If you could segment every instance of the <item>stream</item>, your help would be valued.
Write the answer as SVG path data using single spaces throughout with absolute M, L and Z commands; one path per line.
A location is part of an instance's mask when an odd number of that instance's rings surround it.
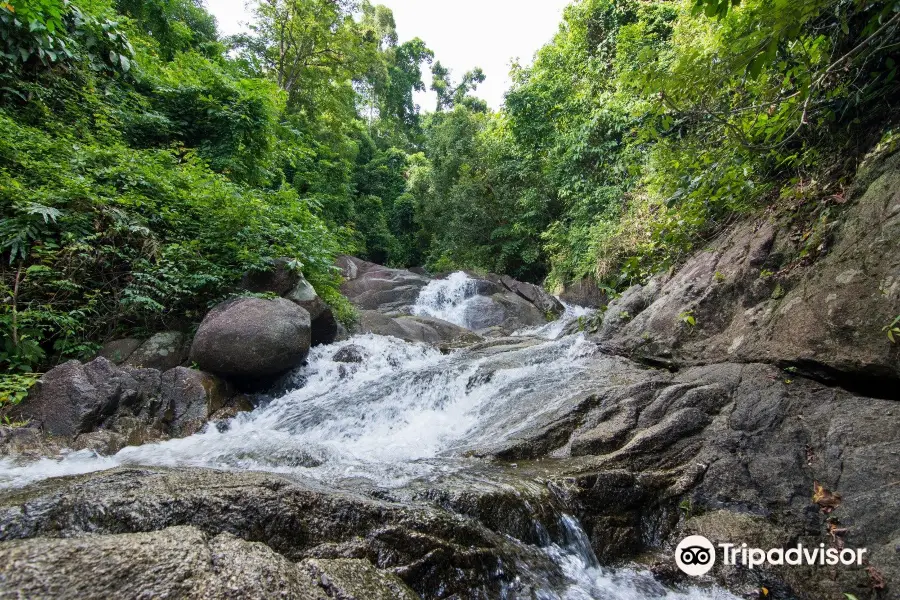
M 98 471 L 124 465 L 185 466 L 275 472 L 346 490 L 372 489 L 395 490 L 485 466 L 476 455 L 513 437 L 557 411 L 563 403 L 611 375 L 595 367 L 598 360 L 596 346 L 579 334 L 562 336 L 566 324 L 590 314 L 586 308 L 567 306 L 563 318 L 544 326 L 520 331 L 499 345 L 482 344 L 445 355 L 430 347 L 370 334 L 355 336 L 347 341 L 311 349 L 306 366 L 293 373 L 294 390 L 264 402 L 253 411 L 213 425 L 190 437 L 124 449 L 112 456 L 99 456 L 90 451 L 72 452 L 57 460 L 47 458 L 28 464 L 0 461 L 0 487 L 19 487 L 40 479 Z M 604 599 L 732 599 L 737 597 L 717 588 L 666 589 L 641 567 L 606 568 L 599 564 L 577 519 L 559 512 L 556 540 L 545 534 L 539 547 L 561 570 L 566 580 L 563 585 L 547 584 L 539 598 Z M 439 318 L 466 327 L 470 310 L 469 301 L 475 294 L 472 280 L 460 272 L 424 287 L 413 314 Z M 351 363 L 333 360 L 338 353 L 351 357 Z

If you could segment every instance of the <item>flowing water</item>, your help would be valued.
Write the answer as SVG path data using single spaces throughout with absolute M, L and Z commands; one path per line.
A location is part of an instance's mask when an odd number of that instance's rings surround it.
M 102 470 L 122 465 L 197 466 L 220 469 L 269 471 L 317 480 L 335 487 L 356 487 L 361 479 L 372 487 L 393 489 L 459 472 L 481 462 L 468 456 L 506 441 L 551 416 L 572 398 L 611 376 L 608 358 L 597 355 L 595 347 L 580 335 L 560 336 L 566 323 L 587 314 L 584 308 L 568 307 L 562 320 L 523 332 L 505 347 L 459 351 L 445 356 L 433 348 L 375 335 L 362 335 L 334 345 L 312 348 L 306 365 L 294 374 L 299 388 L 224 423 L 215 424 L 190 437 L 123 449 L 115 455 L 103 457 L 88 451 L 72 452 L 57 460 L 45 459 L 27 465 L 0 460 L 0 486 L 15 487 L 44 478 Z M 547 590 L 545 598 L 669 599 L 706 598 L 735 598 L 720 590 L 667 591 L 645 571 L 633 569 L 605 569 L 598 564 L 577 521 L 562 514 L 563 539 L 545 541 L 542 549 L 559 565 L 570 584 L 563 590 Z M 413 312 L 465 325 L 465 306 L 474 293 L 474 282 L 461 272 L 425 287 Z M 352 345 L 361 362 L 335 362 L 335 353 Z
M 468 316 L 473 300 L 477 295 L 477 283 L 462 271 L 450 274 L 446 278 L 433 280 L 421 291 L 416 304 L 411 310 L 414 315 L 441 319 L 462 327 L 469 327 L 469 321 Z

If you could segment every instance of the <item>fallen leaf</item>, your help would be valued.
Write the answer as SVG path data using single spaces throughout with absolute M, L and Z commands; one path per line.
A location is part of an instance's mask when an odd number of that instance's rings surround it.
M 844 547 L 844 542 L 843 537 L 847 532 L 849 528 L 843 528 L 839 527 L 837 523 L 832 522 L 828 524 L 828 531 L 832 538 L 833 542 L 835 546 L 838 550 L 842 550 Z
M 814 481 L 814 492 L 811 501 L 819 506 L 823 513 L 828 514 L 841 504 L 841 495 L 829 491 L 816 481 Z
M 869 565 L 866 570 L 870 577 L 871 581 L 871 585 L 872 589 L 877 590 L 883 590 L 886 586 L 886 582 L 883 575 L 873 567 Z

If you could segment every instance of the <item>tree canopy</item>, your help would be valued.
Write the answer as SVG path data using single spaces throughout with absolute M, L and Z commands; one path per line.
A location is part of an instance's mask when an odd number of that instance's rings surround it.
M 500 272 L 555 288 L 585 278 L 613 293 L 681 260 L 742 214 L 776 207 L 812 223 L 805 254 L 814 258 L 846 181 L 864 151 L 883 138 L 889 141 L 897 119 L 900 2 L 896 0 L 741 0 L 575 0 L 566 10 L 558 32 L 530 64 L 515 65 L 503 108 L 493 112 L 476 94 L 486 75 L 476 66 L 454 75 L 421 39 L 399 40 L 392 11 L 364 0 L 257 0 L 250 32 L 224 39 L 200 0 L 0 0 L 0 210 L 1 369 L 30 371 L 66 357 L 91 355 L 103 339 L 171 327 L 190 328 L 211 305 L 235 293 L 241 273 L 287 255 L 345 320 L 353 313 L 338 293 L 334 256 L 341 251 L 393 266 L 426 265 L 435 271 L 462 268 Z M 434 111 L 421 111 L 414 94 L 429 89 L 437 95 Z

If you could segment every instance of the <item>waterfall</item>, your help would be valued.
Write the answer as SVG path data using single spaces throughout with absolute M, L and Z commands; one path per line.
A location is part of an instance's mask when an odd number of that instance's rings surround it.
M 649 571 L 643 568 L 627 567 L 612 569 L 601 567 L 590 545 L 588 537 L 578 520 L 569 515 L 561 515 L 560 524 L 563 534 L 560 543 L 551 544 L 545 550 L 560 567 L 570 583 L 559 595 L 551 594 L 544 597 L 549 600 L 558 598 L 562 600 L 595 600 L 599 599 L 620 600 L 739 600 L 737 596 L 717 588 L 702 588 L 691 586 L 678 590 L 668 589 L 657 581 Z
M 193 466 L 292 473 L 325 481 L 363 477 L 382 487 L 396 487 L 416 478 L 465 466 L 465 452 L 505 440 L 590 386 L 593 377 L 586 365 L 597 350 L 579 335 L 499 354 L 475 355 L 465 352 L 445 355 L 432 348 L 369 333 L 337 344 L 312 348 L 307 365 L 298 372 L 306 382 L 302 387 L 217 427 L 208 425 L 202 432 L 186 438 L 126 448 L 111 457 L 99 457 L 88 451 L 72 452 L 59 461 L 47 459 L 24 466 L 0 460 L 0 485 L 20 485 L 48 477 L 89 472 L 124 465 Z M 361 363 L 344 363 L 331 360 L 340 349 L 355 345 L 363 356 Z
M 469 300 L 476 296 L 477 290 L 476 281 L 463 272 L 459 271 L 451 274 L 443 279 L 437 279 L 432 281 L 422 289 L 416 303 L 412 309 L 414 315 L 440 319 L 464 327 L 468 326 L 466 315 Z
M 513 333 L 514 336 L 528 336 L 539 337 L 552 340 L 559 338 L 563 333 L 566 327 L 574 321 L 587 317 L 596 311 L 590 308 L 570 304 L 561 301 L 564 307 L 564 312 L 555 320 L 541 326 L 525 328 Z

